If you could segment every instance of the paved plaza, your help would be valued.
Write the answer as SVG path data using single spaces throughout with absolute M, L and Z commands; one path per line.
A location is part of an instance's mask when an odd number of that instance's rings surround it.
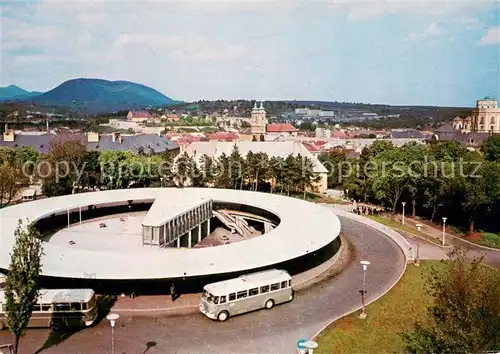
M 141 223 L 147 212 L 134 212 L 98 218 L 79 224 L 74 224 L 67 228 L 61 229 L 51 236 L 45 237 L 44 240 L 53 244 L 79 249 L 92 250 L 113 250 L 117 251 L 122 250 L 140 249 L 158 252 L 159 248 L 155 247 L 141 246 L 142 232 L 142 227 Z

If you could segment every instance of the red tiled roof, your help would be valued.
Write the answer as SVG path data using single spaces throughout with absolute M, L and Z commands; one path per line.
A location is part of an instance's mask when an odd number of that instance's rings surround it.
M 285 133 L 297 132 L 297 129 L 290 124 L 288 123 L 274 123 L 272 124 L 268 124 L 266 130 L 270 133 L 282 133 L 287 132 Z
M 146 111 L 131 111 L 132 115 L 130 116 L 133 118 L 150 118 L 152 117 L 150 113 Z
M 210 140 L 217 140 L 232 141 L 238 139 L 238 135 L 234 133 L 224 132 L 214 132 L 216 133 L 207 134 L 207 138 Z
M 326 144 L 326 142 L 321 140 L 320 141 L 316 141 L 313 143 L 317 146 L 322 146 Z
M 303 145 L 304 145 L 307 150 L 311 152 L 316 152 L 321 150 L 313 145 L 304 143 Z
M 341 138 L 346 139 L 344 138 L 348 138 L 348 136 L 345 132 L 341 131 L 333 131 L 332 133 L 332 137 Z

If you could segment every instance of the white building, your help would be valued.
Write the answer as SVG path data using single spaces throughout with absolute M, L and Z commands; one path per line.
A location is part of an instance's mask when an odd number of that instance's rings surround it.
M 285 158 L 290 155 L 297 156 L 299 154 L 312 160 L 313 164 L 313 172 L 319 176 L 320 180 L 317 185 L 318 192 L 323 193 L 327 190 L 327 179 L 328 171 L 318 159 L 310 153 L 304 145 L 298 141 L 276 142 L 262 142 L 240 141 L 238 142 L 194 142 L 186 147 L 185 152 L 190 156 L 198 160 L 201 156 L 206 155 L 215 159 L 220 157 L 224 153 L 229 156 L 236 145 L 242 156 L 246 156 L 250 151 L 254 153 L 264 152 L 270 157 L 280 157 Z
M 331 138 L 331 130 L 324 128 L 316 128 L 315 130 L 315 134 L 316 138 L 322 138 L 327 139 Z

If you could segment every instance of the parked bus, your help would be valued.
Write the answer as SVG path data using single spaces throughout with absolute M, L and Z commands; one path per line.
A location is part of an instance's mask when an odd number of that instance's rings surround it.
M 27 327 L 51 327 L 56 330 L 67 327 L 91 326 L 97 318 L 97 303 L 95 294 L 92 289 L 42 289 L 37 302 L 34 307 L 33 312 Z M 4 290 L 0 290 L 0 331 L 7 326 L 7 314 L 5 294 Z
M 204 292 L 201 298 L 199 307 L 201 312 L 211 319 L 222 321 L 226 320 L 231 316 L 241 314 L 262 308 L 271 309 L 275 305 L 293 300 L 293 292 L 291 284 L 291 277 L 285 270 L 269 270 L 241 276 L 234 279 L 209 284 L 204 287 Z

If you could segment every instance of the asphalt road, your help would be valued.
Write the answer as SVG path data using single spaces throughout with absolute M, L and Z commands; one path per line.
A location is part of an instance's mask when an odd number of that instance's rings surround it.
M 222 323 L 211 321 L 200 314 L 175 317 L 123 317 L 119 319 L 115 334 L 115 353 L 137 354 L 195 353 L 294 353 L 297 339 L 311 337 L 331 320 L 360 307 L 360 290 L 362 286 L 362 271 L 359 261 L 368 259 L 371 263 L 367 272 L 366 285 L 368 301 L 380 295 L 393 285 L 404 269 L 405 260 L 402 252 L 394 242 L 381 233 L 361 224 L 341 217 L 343 233 L 356 247 L 355 258 L 340 275 L 298 293 L 292 302 L 278 306 L 268 312 L 264 310 L 232 318 L 226 322 Z M 105 321 L 95 326 L 76 333 L 57 345 L 49 348 L 43 353 L 111 353 L 109 322 Z M 21 353 L 32 353 L 41 348 L 48 336 L 48 330 L 30 330 L 21 341 Z M 10 342 L 9 332 L 4 330 L 0 336 L 0 343 Z

